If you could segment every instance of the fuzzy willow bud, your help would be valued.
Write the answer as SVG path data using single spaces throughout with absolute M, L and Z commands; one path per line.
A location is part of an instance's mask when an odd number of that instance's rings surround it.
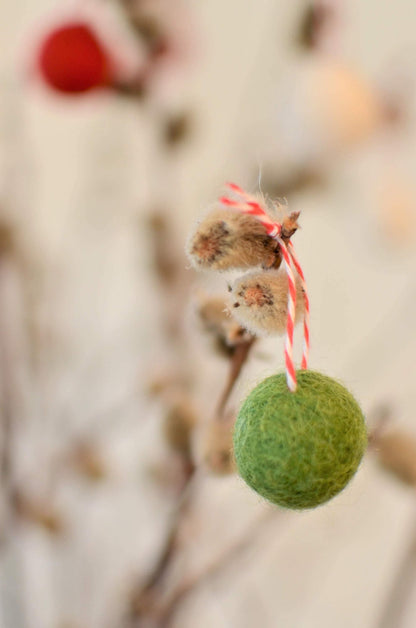
M 223 271 L 233 269 L 244 269 L 261 265 L 265 268 L 273 267 L 278 268 L 281 262 L 281 256 L 276 241 L 268 235 L 264 226 L 253 216 L 227 209 L 219 209 L 211 212 L 198 224 L 196 229 L 188 240 L 187 253 L 192 265 L 198 270 L 206 270 Z
M 233 446 L 232 437 L 235 417 L 227 417 L 227 420 L 218 421 L 214 421 L 209 425 L 205 435 L 203 455 L 205 466 L 213 473 L 219 475 L 227 475 L 235 472 L 235 464 L 233 452 Z
M 173 450 L 185 455 L 190 455 L 192 433 L 197 421 L 197 417 L 196 412 L 189 400 L 185 398 L 180 397 L 171 404 L 164 418 L 163 425 L 163 433 L 167 442 Z
M 381 466 L 407 485 L 416 486 L 416 439 L 407 433 L 396 431 L 379 436 L 376 441 L 377 452 Z
M 226 301 L 223 297 L 209 296 L 205 296 L 200 298 L 197 309 L 198 316 L 205 330 L 214 337 L 215 347 L 228 356 L 232 352 L 236 345 L 245 340 L 246 334 L 245 329 L 236 321 L 227 305 Z
M 283 268 L 277 271 L 273 270 L 258 272 L 251 272 L 238 279 L 231 287 L 231 303 L 233 307 L 233 314 L 237 321 L 252 333 L 260 335 L 285 334 L 287 319 L 288 287 L 288 281 L 286 272 Z M 304 296 L 299 276 L 296 275 L 296 310 L 295 323 L 300 321 L 304 312 Z

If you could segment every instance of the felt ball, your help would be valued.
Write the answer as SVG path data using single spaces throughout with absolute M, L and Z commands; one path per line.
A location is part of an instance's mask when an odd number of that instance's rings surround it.
M 237 418 L 234 433 L 234 451 L 238 472 L 248 485 L 268 500 L 283 507 L 294 509 L 312 508 L 328 501 L 343 489 L 356 472 L 367 446 L 367 433 L 363 414 L 357 402 L 348 390 L 334 379 L 313 371 L 301 370 L 297 372 L 298 386 L 296 392 L 290 392 L 287 386 L 285 373 L 274 375 L 264 380 L 251 392 L 243 403 Z
M 42 76 L 49 86 L 60 92 L 71 94 L 83 93 L 98 87 L 103 87 L 109 83 L 110 75 L 110 61 L 105 49 L 91 28 L 87 24 L 75 22 L 67 24 L 53 30 L 42 43 L 39 52 L 39 65 Z

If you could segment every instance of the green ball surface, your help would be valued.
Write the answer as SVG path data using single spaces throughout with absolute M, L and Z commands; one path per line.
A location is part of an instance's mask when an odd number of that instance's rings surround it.
M 234 453 L 238 471 L 247 484 L 268 500 L 283 507 L 295 509 L 313 508 L 329 500 L 343 489 L 357 470 L 367 445 L 367 434 L 363 413 L 349 390 L 333 379 L 314 371 L 300 370 L 297 374 L 298 387 L 295 393 L 288 391 L 285 373 L 271 376 L 259 384 L 244 401 L 237 418 L 234 433 Z

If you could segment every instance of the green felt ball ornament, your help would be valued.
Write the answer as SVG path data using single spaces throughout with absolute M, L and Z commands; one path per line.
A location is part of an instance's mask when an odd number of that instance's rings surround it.
M 346 388 L 330 377 L 308 370 L 299 370 L 297 374 L 297 392 L 288 391 L 285 373 L 274 375 L 264 380 L 251 392 L 243 403 L 236 422 L 234 433 L 234 451 L 238 472 L 248 485 L 269 501 L 286 508 L 297 509 L 313 508 L 328 501 L 344 488 L 357 470 L 367 445 L 367 433 L 362 412 L 357 402 Z

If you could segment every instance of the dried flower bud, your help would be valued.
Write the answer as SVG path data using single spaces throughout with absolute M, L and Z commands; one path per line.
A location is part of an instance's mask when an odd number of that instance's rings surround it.
M 209 213 L 199 224 L 197 228 L 188 241 L 187 252 L 190 261 L 197 270 L 209 270 L 222 271 L 232 269 L 244 269 L 261 265 L 265 268 L 273 267 L 278 268 L 281 262 L 281 255 L 276 241 L 267 235 L 266 229 L 257 219 L 252 216 L 228 209 L 219 209 Z
M 231 288 L 231 301 L 235 318 L 251 332 L 259 335 L 282 334 L 286 331 L 288 292 L 288 281 L 285 269 L 249 273 L 238 279 Z M 295 278 L 297 293 L 295 323 L 301 319 L 304 311 L 304 295 L 300 280 L 296 274 Z
M 300 212 L 298 211 L 293 211 L 285 216 L 282 221 L 282 238 L 286 240 L 290 239 L 292 235 L 296 232 L 299 227 L 297 220 L 299 218 Z
M 17 248 L 17 244 L 13 226 L 5 222 L 0 222 L 0 258 L 8 256 L 16 252 Z
M 229 356 L 233 353 L 235 346 L 247 338 L 247 332 L 235 319 L 227 306 L 225 299 L 221 297 L 209 296 L 200 297 L 197 309 L 197 313 L 204 328 L 207 332 L 213 335 L 216 348 L 220 350 L 221 354 Z
M 210 423 L 204 435 L 203 457 L 206 467 L 215 474 L 222 475 L 230 474 L 235 472 L 235 465 L 233 453 L 233 429 L 235 418 L 234 416 L 230 416 L 221 420 L 216 420 Z
M 332 21 L 334 17 L 334 8 L 324 3 L 315 1 L 315 2 L 307 6 L 302 19 L 297 37 L 297 43 L 302 47 L 308 49 L 313 49 L 317 47 L 323 30 L 328 26 L 328 22 Z
M 172 284 L 178 275 L 178 261 L 173 243 L 172 232 L 172 226 L 169 221 L 166 213 L 160 208 L 153 208 L 148 220 L 148 225 L 151 242 L 151 247 L 153 267 L 158 279 L 168 286 Z
M 165 143 L 168 147 L 173 147 L 187 140 L 191 134 L 192 130 L 192 116 L 187 112 L 182 112 L 171 116 L 164 121 L 163 136 Z
M 107 470 L 105 462 L 99 449 L 93 443 L 85 442 L 78 442 L 69 453 L 68 460 L 69 463 L 79 475 L 86 479 L 94 482 L 98 482 L 106 478 L 107 474 Z
M 166 397 L 172 394 L 172 391 L 177 391 L 183 389 L 187 383 L 182 378 L 181 374 L 170 372 L 172 371 L 158 371 L 157 373 L 153 374 L 149 380 L 145 389 L 148 394 L 153 397 Z
M 381 466 L 390 472 L 407 485 L 416 486 L 416 439 L 408 434 L 398 431 L 379 435 L 375 444 Z
M 38 499 L 30 497 L 19 492 L 15 492 L 13 496 L 13 503 L 16 514 L 22 519 L 28 522 L 39 526 L 51 534 L 58 535 L 64 531 L 65 525 L 60 513 L 55 508 L 51 503 Z
M 138 11 L 137 13 L 132 12 L 132 23 L 135 29 L 140 35 L 150 50 L 156 46 L 163 36 L 161 26 L 155 17 Z
M 184 397 L 179 397 L 173 401 L 166 414 L 163 424 L 163 432 L 166 440 L 173 450 L 185 455 L 189 455 L 191 448 L 191 439 L 193 430 L 197 422 L 197 416 L 196 412 L 188 398 Z

